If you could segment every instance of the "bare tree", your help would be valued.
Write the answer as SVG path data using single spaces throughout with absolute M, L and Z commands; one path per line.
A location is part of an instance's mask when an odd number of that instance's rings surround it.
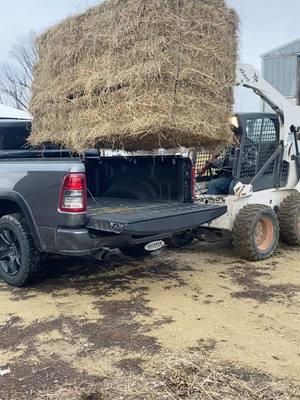
M 10 61 L 0 64 L 0 102 L 8 104 L 20 109 L 28 109 L 31 95 L 31 87 L 33 76 L 33 69 L 37 59 L 37 51 L 34 39 L 35 35 L 32 31 L 29 35 L 17 41 L 17 42 L 13 47 L 10 53 Z

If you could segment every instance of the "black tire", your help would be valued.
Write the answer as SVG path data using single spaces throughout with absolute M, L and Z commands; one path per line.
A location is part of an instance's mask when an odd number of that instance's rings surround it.
M 147 251 L 144 249 L 144 245 L 138 245 L 130 247 L 125 247 L 120 249 L 124 255 L 134 258 L 142 258 L 150 254 L 152 252 Z
M 287 244 L 294 246 L 300 246 L 300 193 L 295 193 L 288 196 L 282 203 L 279 209 L 278 218 L 279 218 L 281 239 Z
M 193 234 L 190 232 L 182 232 L 184 233 L 177 234 L 171 237 L 164 240 L 167 246 L 171 248 L 181 248 L 189 245 L 193 242 L 194 238 Z
M 279 223 L 276 213 L 268 206 L 254 204 L 246 206 L 242 209 L 240 211 L 235 220 L 232 233 L 234 247 L 237 253 L 244 258 L 253 261 L 262 260 L 271 257 L 277 247 L 279 239 Z
M 38 273 L 40 258 L 40 254 L 35 246 L 25 219 L 22 214 L 12 214 L 1 217 L 0 221 L 0 278 L 10 285 L 16 287 L 22 287 L 34 281 L 38 277 Z

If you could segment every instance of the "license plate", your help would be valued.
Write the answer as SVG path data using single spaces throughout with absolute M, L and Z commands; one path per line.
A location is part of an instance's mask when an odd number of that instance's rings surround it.
M 165 246 L 165 242 L 161 240 L 157 241 L 154 241 L 145 245 L 144 249 L 150 252 L 158 250 L 164 247 Z

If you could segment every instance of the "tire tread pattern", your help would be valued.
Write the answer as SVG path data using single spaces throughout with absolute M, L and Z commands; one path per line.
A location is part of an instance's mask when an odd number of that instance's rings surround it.
M 269 207 L 264 205 L 256 204 L 250 204 L 241 209 L 234 222 L 232 233 L 233 244 L 235 249 L 240 256 L 251 261 L 255 261 L 262 260 L 268 258 L 272 254 L 266 255 L 259 253 L 253 244 L 253 239 L 252 234 L 253 230 L 253 226 L 258 215 L 262 213 L 266 212 L 270 215 L 276 216 L 273 222 L 276 224 L 277 236 L 276 242 L 272 251 L 273 252 L 277 246 L 278 242 L 279 234 L 279 224 L 275 212 Z
M 280 226 L 281 234 L 281 238 L 284 243 L 294 246 L 300 246 L 300 235 L 297 231 L 296 222 L 297 224 L 296 217 L 299 212 L 300 208 L 300 194 L 295 193 L 288 196 L 282 203 L 279 209 L 279 214 L 278 214 Z

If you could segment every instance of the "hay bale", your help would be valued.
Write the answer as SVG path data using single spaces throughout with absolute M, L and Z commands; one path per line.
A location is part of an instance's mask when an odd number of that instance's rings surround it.
M 223 0 L 108 0 L 98 6 L 91 8 L 84 14 L 68 18 L 42 35 L 38 40 L 39 61 L 35 68 L 32 100 L 30 109 L 34 117 L 33 130 L 30 140 L 34 146 L 50 141 L 78 151 L 91 147 L 101 147 L 131 150 L 152 150 L 159 147 L 169 148 L 178 146 L 197 147 L 223 145 L 230 141 L 231 133 L 228 121 L 232 111 L 233 93 L 237 55 L 237 33 L 238 19 L 234 11 L 228 8 Z

